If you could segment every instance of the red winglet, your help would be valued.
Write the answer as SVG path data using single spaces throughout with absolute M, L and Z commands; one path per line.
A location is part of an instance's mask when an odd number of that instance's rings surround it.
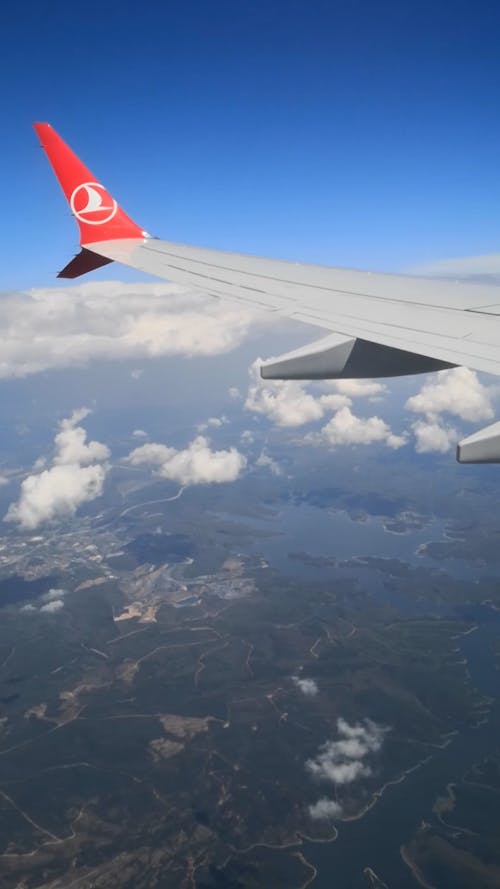
M 136 238 L 144 239 L 148 235 L 126 215 L 102 184 L 100 184 L 53 128 L 47 123 L 35 123 L 34 128 L 77 221 L 80 229 L 80 245 L 85 245 L 110 240 Z

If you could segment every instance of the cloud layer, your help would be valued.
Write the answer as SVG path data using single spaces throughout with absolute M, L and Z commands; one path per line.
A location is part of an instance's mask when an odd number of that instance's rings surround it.
M 92 360 L 113 360 L 138 359 L 168 355 L 214 355 L 226 352 L 242 341 L 252 322 L 259 317 L 250 310 L 186 292 L 178 286 L 164 283 L 127 284 L 116 282 L 88 282 L 66 288 L 40 289 L 24 294 L 3 294 L 0 303 L 0 324 L 2 331 L 2 354 L 0 358 L 0 378 L 22 377 L 49 369 L 86 365 Z

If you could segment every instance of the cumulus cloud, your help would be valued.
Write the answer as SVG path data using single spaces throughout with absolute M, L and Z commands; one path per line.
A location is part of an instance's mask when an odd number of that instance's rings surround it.
M 240 441 L 244 444 L 251 444 L 255 441 L 255 437 L 253 432 L 250 430 L 245 430 L 241 433 L 240 437 Z
M 297 427 L 321 419 L 324 413 L 324 408 L 316 398 L 305 390 L 304 386 L 294 381 L 289 381 L 277 384 L 260 385 L 258 382 L 250 385 L 245 403 L 245 409 L 266 416 L 275 424 L 282 427 Z
M 429 420 L 420 420 L 415 422 L 412 427 L 414 432 L 416 441 L 415 448 L 418 453 L 424 453 L 437 452 L 446 453 L 457 442 L 457 432 L 454 428 L 443 425 L 436 420 Z
M 438 374 L 427 381 L 419 392 L 407 400 L 406 408 L 415 413 L 422 413 L 429 417 L 435 417 L 443 413 L 447 413 L 457 416 L 466 421 L 474 421 L 492 418 L 494 414 L 492 404 L 494 391 L 493 387 L 487 387 L 480 382 L 476 373 L 464 367 L 458 367 Z
M 385 391 L 385 386 L 371 380 L 342 380 L 325 382 L 320 393 L 310 391 L 305 384 L 295 381 L 261 381 L 259 374 L 260 359 L 254 363 L 250 370 L 251 380 L 245 404 L 247 410 L 266 416 L 271 422 L 280 427 L 297 427 L 323 419 L 326 413 L 335 413 L 318 434 L 310 434 L 307 439 L 317 444 L 335 445 L 382 443 L 395 450 L 406 444 L 406 436 L 395 435 L 385 421 L 378 417 L 361 418 L 352 413 L 352 399 L 358 397 L 374 397 Z
M 40 607 L 40 613 L 56 613 L 61 610 L 64 606 L 64 602 L 60 599 L 56 599 L 45 604 Z
M 375 442 L 384 442 L 389 448 L 397 449 L 406 444 L 406 437 L 395 435 L 385 421 L 376 416 L 361 418 L 353 414 L 350 408 L 346 406 L 340 409 L 321 430 L 318 437 L 319 440 L 331 445 L 360 444 L 369 444 Z
M 226 416 L 223 415 L 222 417 L 211 417 L 203 423 L 199 424 L 197 428 L 199 432 L 203 432 L 210 428 L 219 428 L 229 422 Z
M 257 466 L 269 469 L 273 475 L 278 476 L 283 475 L 282 470 L 278 463 L 264 450 L 263 450 L 259 456 L 256 461 Z
M 165 283 L 127 284 L 116 282 L 87 282 L 75 286 L 41 289 L 22 294 L 3 294 L 0 303 L 0 324 L 2 331 L 2 354 L 0 358 L 0 378 L 25 376 L 46 370 L 87 364 L 96 360 L 129 360 L 169 355 L 214 355 L 226 352 L 241 342 L 252 324 L 259 316 L 251 310 L 187 292 L 178 286 Z M 140 373 L 132 371 L 133 378 L 137 379 Z
M 83 408 L 73 412 L 70 417 L 61 421 L 60 426 L 60 431 L 55 438 L 56 454 L 54 458 L 54 465 L 79 464 L 83 466 L 104 461 L 109 458 L 110 452 L 108 446 L 96 441 L 86 442 L 87 436 L 86 430 L 77 424 L 87 417 L 90 412 L 88 409 Z
M 18 501 L 11 504 L 5 517 L 6 521 L 17 523 L 24 529 L 31 530 L 36 528 L 44 522 L 67 516 L 73 515 L 82 503 L 92 501 L 101 494 L 108 466 L 103 462 L 109 457 L 110 452 L 106 445 L 96 441 L 87 442 L 86 430 L 78 425 L 90 412 L 86 409 L 78 409 L 68 418 L 62 420 L 55 438 L 55 453 L 50 467 L 40 472 L 29 475 L 23 480 Z
M 321 820 L 338 819 L 342 814 L 342 806 L 337 801 L 324 797 L 319 799 L 316 803 L 308 807 L 309 816 L 314 820 Z
M 314 679 L 306 678 L 300 678 L 299 676 L 293 675 L 291 678 L 295 685 L 304 695 L 309 697 L 313 697 L 317 695 L 319 690 L 317 684 Z
M 55 588 L 51 588 L 47 593 L 43 594 L 41 598 L 43 602 L 47 602 L 49 603 L 53 601 L 62 599 L 66 595 L 66 591 L 63 589 Z
M 132 436 L 136 438 L 144 438 L 148 436 L 148 434 L 145 430 L 141 429 L 136 429 L 132 431 Z
M 326 394 L 315 394 L 307 390 L 307 385 L 297 381 L 263 381 L 260 375 L 261 358 L 252 363 L 250 370 L 251 379 L 244 407 L 251 412 L 263 415 L 276 425 L 282 427 L 296 427 L 319 420 L 323 417 L 325 413 L 351 404 L 351 398 L 339 392 L 330 392 Z
M 347 379 L 334 381 L 334 386 L 339 393 L 350 398 L 363 397 L 372 397 L 377 396 L 386 391 L 386 387 L 382 384 L 373 380 L 367 379 Z
M 36 612 L 47 613 L 56 613 L 64 607 L 64 597 L 66 593 L 65 589 L 51 588 L 48 592 L 42 595 L 40 599 L 42 603 L 39 608 L 30 603 L 23 606 L 20 611 L 24 613 L 32 613 Z
M 211 449 L 208 439 L 200 435 L 195 438 L 185 449 L 181 450 L 154 443 L 144 445 L 135 449 L 129 454 L 128 461 L 133 465 L 149 465 L 156 466 L 159 475 L 164 478 L 176 481 L 185 486 L 196 484 L 221 483 L 233 481 L 237 479 L 246 466 L 247 460 L 239 451 L 234 448 L 216 451 Z
M 344 718 L 338 718 L 337 723 L 338 739 L 325 742 L 320 748 L 316 758 L 307 760 L 306 767 L 313 777 L 340 785 L 351 783 L 363 777 L 369 776 L 372 771 L 371 766 L 366 761 L 367 757 L 380 751 L 387 728 L 367 719 L 360 723 L 349 724 Z

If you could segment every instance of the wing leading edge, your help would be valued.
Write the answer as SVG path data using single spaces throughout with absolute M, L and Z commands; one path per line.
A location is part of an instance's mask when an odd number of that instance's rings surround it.
M 500 288 L 419 277 L 384 274 L 288 262 L 183 245 L 152 238 L 128 217 L 109 193 L 47 123 L 34 126 L 79 226 L 82 252 L 59 274 L 74 277 L 113 261 L 177 283 L 200 289 L 214 297 L 234 300 L 324 329 L 331 333 L 311 345 L 262 364 L 262 377 L 270 379 L 323 379 L 403 375 L 437 370 L 462 364 L 476 370 L 500 375 Z M 489 427 L 461 442 L 456 453 L 460 462 L 500 462 L 500 439 L 497 428 Z

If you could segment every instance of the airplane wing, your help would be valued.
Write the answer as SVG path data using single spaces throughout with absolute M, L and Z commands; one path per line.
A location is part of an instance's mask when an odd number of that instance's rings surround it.
M 81 251 L 58 276 L 73 278 L 113 261 L 200 290 L 213 296 L 243 303 L 330 331 L 317 342 L 262 364 L 261 375 L 268 379 L 328 379 L 393 376 L 425 372 L 461 365 L 500 376 L 500 289 L 496 287 L 420 277 L 385 274 L 281 261 L 178 244 L 153 238 L 125 214 L 101 183 L 95 178 L 48 123 L 36 123 L 35 128 L 79 226 Z M 460 462 L 500 462 L 500 422 L 460 441 L 456 454 Z

